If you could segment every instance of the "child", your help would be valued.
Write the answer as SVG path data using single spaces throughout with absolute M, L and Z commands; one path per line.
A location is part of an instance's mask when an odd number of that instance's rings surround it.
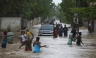
M 46 45 L 42 46 L 41 47 L 41 42 L 39 42 L 40 38 L 38 37 L 36 37 L 36 40 L 33 44 L 34 49 L 33 52 L 35 53 L 40 52 L 40 48 L 42 47 L 46 47 Z
M 76 44 L 77 45 L 81 45 L 81 42 L 83 44 L 81 37 L 82 38 L 81 36 L 82 34 L 80 31 L 79 34 L 76 38 L 77 39 Z
M 20 48 L 24 45 L 25 45 L 26 36 L 25 31 L 21 31 L 21 37 L 20 35 L 21 43 L 21 44 L 19 48 Z

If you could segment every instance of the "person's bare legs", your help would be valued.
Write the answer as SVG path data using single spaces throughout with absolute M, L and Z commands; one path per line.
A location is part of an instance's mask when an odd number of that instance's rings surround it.
M 20 45 L 19 49 L 25 44 L 23 43 L 24 44 Z

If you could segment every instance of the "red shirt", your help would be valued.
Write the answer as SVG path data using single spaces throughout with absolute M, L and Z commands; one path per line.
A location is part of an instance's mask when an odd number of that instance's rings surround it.
M 8 32 L 4 31 L 4 36 L 8 34 L 6 33 Z

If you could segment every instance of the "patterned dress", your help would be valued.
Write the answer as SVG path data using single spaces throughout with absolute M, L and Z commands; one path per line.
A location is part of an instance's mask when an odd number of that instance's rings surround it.
M 32 39 L 28 39 L 30 40 L 26 40 L 25 43 L 25 51 L 32 51 L 31 42 L 32 44 Z

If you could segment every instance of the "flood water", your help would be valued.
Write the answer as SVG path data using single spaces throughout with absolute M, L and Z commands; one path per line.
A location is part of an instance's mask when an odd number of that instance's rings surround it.
M 39 53 L 34 53 L 31 51 L 24 51 L 25 47 L 24 45 L 21 49 L 18 49 L 18 48 L 20 45 L 20 39 L 16 38 L 14 38 L 14 43 L 12 44 L 7 44 L 7 48 L 4 49 L 0 47 L 0 58 L 96 58 L 96 39 L 95 35 L 89 34 L 88 33 L 87 29 L 83 28 L 79 30 L 82 32 L 82 39 L 84 43 L 84 45 L 78 46 L 77 47 L 76 42 L 73 42 L 72 45 L 67 45 L 68 39 L 68 37 L 62 37 L 54 38 L 51 36 L 40 36 L 40 39 L 41 45 L 46 45 L 49 47 L 45 47 L 41 48 L 41 52 Z M 38 34 L 38 28 L 31 28 L 30 30 L 34 33 L 35 37 L 33 40 L 34 43 L 35 39 L 38 35 L 37 32 Z M 20 34 L 18 33 L 14 33 L 19 36 Z M 0 44 L 2 39 L 3 38 L 0 38 Z M 70 28 L 68 32 L 70 32 L 71 29 Z

